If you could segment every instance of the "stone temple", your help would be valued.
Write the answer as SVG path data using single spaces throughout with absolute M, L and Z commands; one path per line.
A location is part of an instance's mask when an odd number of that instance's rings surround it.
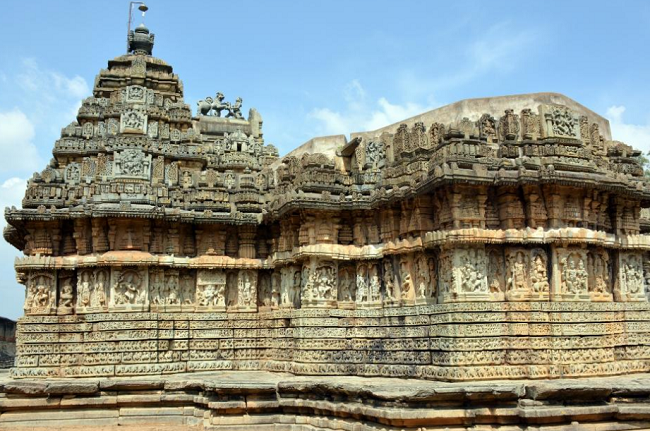
M 374 131 L 313 139 L 284 157 L 264 142 L 262 116 L 253 108 L 243 116 L 241 99 L 228 103 L 220 92 L 191 106 L 183 100 L 183 85 L 169 64 L 152 56 L 154 36 L 142 25 L 130 34 L 129 53 L 112 59 L 96 78 L 93 92 L 55 143 L 52 162 L 30 180 L 21 208 L 7 208 L 5 239 L 25 254 L 16 261 L 17 278 L 26 288 L 24 315 L 18 322 L 15 368 L 0 383 L 0 426 L 171 424 L 189 429 L 360 430 L 474 428 L 632 429 L 650 424 L 650 343 L 650 220 L 643 215 L 650 204 L 650 188 L 636 150 L 612 138 L 607 120 L 565 96 L 549 93 L 464 100 Z

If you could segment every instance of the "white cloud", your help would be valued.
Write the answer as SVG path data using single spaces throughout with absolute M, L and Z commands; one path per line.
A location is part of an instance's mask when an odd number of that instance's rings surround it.
M 54 101 L 60 97 L 67 99 L 77 100 L 86 97 L 90 95 L 90 89 L 84 78 L 77 75 L 71 78 L 65 76 L 58 72 L 41 68 L 35 59 L 23 59 L 21 72 L 17 75 L 16 79 L 18 83 L 25 92 L 39 93 L 49 101 Z
M 85 80 L 79 76 L 68 77 L 58 72 L 41 67 L 35 59 L 24 59 L 20 64 L 19 70 L 13 75 L 7 75 L 1 71 L 0 93 L 12 94 L 16 107 L 0 105 L 0 150 L 6 160 L 11 160 L 11 163 L 0 163 L 0 174 L 24 176 L 43 169 L 45 165 L 46 155 L 50 153 L 55 140 L 59 135 L 61 129 L 74 120 L 81 103 L 81 99 L 88 96 L 91 92 Z
M 37 129 L 57 134 L 60 129 L 75 120 L 77 111 L 82 99 L 91 95 L 91 91 L 85 79 L 80 76 L 67 77 L 61 73 L 41 67 L 36 60 L 31 58 L 22 60 L 22 66 L 19 72 L 10 80 L 16 83 L 21 93 L 22 104 L 29 107 L 28 115 L 32 122 L 37 125 Z
M 29 118 L 20 110 L 15 107 L 12 111 L 0 112 L 0 151 L 5 162 L 0 164 L 0 173 L 14 172 L 31 173 L 38 169 L 43 164 L 33 140 L 35 136 L 35 130 Z
M 621 141 L 633 147 L 642 151 L 646 155 L 650 150 L 650 123 L 646 124 L 629 124 L 624 121 L 623 115 L 626 109 L 624 106 L 619 106 L 615 105 L 608 108 L 606 116 L 610 123 L 612 134 L 612 139 Z
M 479 35 L 476 39 L 468 41 L 461 53 L 459 61 L 448 64 L 443 70 L 447 72 L 434 75 L 428 72 L 424 76 L 416 71 L 406 69 L 401 72 L 398 81 L 399 88 L 405 97 L 412 100 L 416 100 L 424 94 L 437 94 L 444 90 L 462 86 L 478 79 L 496 79 L 502 75 L 506 75 L 519 67 L 527 56 L 534 52 L 529 48 L 541 40 L 541 33 L 538 29 L 531 27 L 523 29 L 516 28 L 512 23 L 506 21 L 493 25 Z
M 24 299 L 24 287 L 18 284 L 15 279 L 15 272 L 13 267 L 14 259 L 20 255 L 20 252 L 3 240 L 0 240 L 0 296 L 3 300 L 0 303 L 0 316 L 7 317 L 15 319 L 22 315 L 22 303 Z M 11 177 L 0 184 L 0 210 L 4 211 L 4 207 L 19 206 L 25 192 L 27 181 L 24 179 L 16 177 Z M 0 230 L 4 229 L 6 222 L 3 216 L 0 220 Z
M 28 180 L 16 177 L 11 177 L 3 182 L 0 186 L 0 209 L 4 211 L 4 208 L 14 206 L 19 207 L 21 206 L 21 202 L 25 192 Z M 5 223 L 4 216 L 0 222 L 0 226 L 4 226 Z
M 355 79 L 346 85 L 343 94 L 343 98 L 346 102 L 345 108 L 341 111 L 335 111 L 328 108 L 316 108 L 310 112 L 309 117 L 320 123 L 318 133 L 323 135 L 344 134 L 355 132 L 372 131 L 430 110 L 434 106 L 425 106 L 414 103 L 407 103 L 403 105 L 390 103 L 386 98 L 382 97 L 374 102 L 368 102 L 366 92 L 359 81 Z

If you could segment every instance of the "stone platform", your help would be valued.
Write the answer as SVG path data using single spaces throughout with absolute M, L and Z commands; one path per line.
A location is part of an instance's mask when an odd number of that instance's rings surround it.
M 136 429 L 140 431 L 187 430 L 391 430 L 471 429 L 498 428 L 504 430 L 539 429 L 560 430 L 605 430 L 643 429 L 650 426 L 650 373 L 617 377 L 536 381 L 495 381 L 468 383 L 453 383 L 387 378 L 295 376 L 290 374 L 242 371 L 181 374 L 140 378 L 87 378 L 12 381 L 5 372 L 0 377 L 0 429 L 85 429 Z

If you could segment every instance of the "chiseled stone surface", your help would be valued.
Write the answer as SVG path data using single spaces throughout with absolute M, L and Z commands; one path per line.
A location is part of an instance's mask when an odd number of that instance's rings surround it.
M 542 94 L 464 101 L 374 132 L 355 134 L 349 142 L 343 136 L 317 138 L 281 160 L 275 147 L 264 143 L 262 116 L 253 108 L 244 117 L 242 98 L 228 99 L 221 93 L 197 102 L 195 116 L 183 98 L 183 84 L 167 63 L 152 56 L 153 35 L 140 26 L 130 36 L 130 52 L 111 60 L 96 78 L 92 96 L 83 101 L 75 122 L 64 128 L 54 146 L 52 162 L 30 180 L 21 208 L 7 208 L 5 238 L 25 254 L 16 261 L 17 279 L 26 286 L 25 315 L 18 321 L 15 378 L 133 377 L 137 380 L 90 383 L 7 383 L 7 397 L 48 393 L 42 403 L 72 402 L 66 395 L 108 391 L 118 398 L 93 397 L 93 402 L 119 403 L 137 392 L 142 402 L 160 403 L 159 375 L 209 371 L 269 371 L 321 377 L 324 392 L 336 393 L 335 383 L 358 376 L 450 381 L 489 381 L 497 379 L 549 379 L 634 374 L 650 371 L 650 306 L 648 302 L 650 225 L 641 215 L 650 205 L 650 189 L 635 149 L 611 139 L 606 120 L 562 95 Z M 268 386 L 298 394 L 316 389 L 312 379 Z M 419 396 L 400 386 L 380 389 L 385 397 L 443 396 L 423 388 Z M 502 397 L 501 392 L 484 394 L 475 383 L 471 397 Z M 240 400 L 228 399 L 222 409 L 241 410 Z M 294 402 L 311 406 L 309 396 Z M 534 386 L 541 395 L 552 390 Z M 193 379 L 197 391 L 205 383 Z
M 89 426 L 93 429 L 120 429 L 124 426 L 139 426 L 141 430 L 165 430 L 167 425 L 176 430 L 222 429 L 293 430 L 331 429 L 336 430 L 411 430 L 468 428 L 520 430 L 529 428 L 554 430 L 639 429 L 650 426 L 650 375 L 644 374 L 619 377 L 529 381 L 501 381 L 452 383 L 388 378 L 297 376 L 284 373 L 223 371 L 207 373 L 180 374 L 147 378 L 52 379 L 47 382 L 26 380 L 14 381 L 0 377 L 0 429 L 72 429 Z

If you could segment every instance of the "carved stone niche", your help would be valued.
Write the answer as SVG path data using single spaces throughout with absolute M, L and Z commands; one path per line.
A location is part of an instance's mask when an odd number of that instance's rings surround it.
M 126 149 L 122 151 L 114 153 L 114 170 L 113 174 L 118 179 L 136 179 L 149 180 L 151 175 L 151 168 L 152 156 L 149 154 L 145 154 L 141 149 Z
M 338 288 L 337 292 L 338 296 L 338 308 L 353 309 L 355 306 L 355 297 L 356 291 L 355 287 L 356 279 L 356 268 L 354 264 L 350 263 L 339 263 L 338 270 Z
M 454 186 L 453 192 L 449 194 L 450 198 L 449 200 L 453 221 L 453 226 L 455 229 L 468 228 L 486 228 L 486 211 L 487 189 L 483 187 L 476 186 L 471 188 L 470 187 Z
M 581 139 L 580 132 L 580 124 L 579 117 L 567 107 L 560 105 L 543 104 L 539 106 L 539 114 L 542 126 L 541 131 L 542 138 L 558 138 Z
M 589 249 L 587 256 L 588 260 L 589 288 L 589 293 L 591 301 L 596 302 L 600 302 L 605 301 L 609 302 L 613 301 L 613 295 L 611 271 L 612 267 L 608 251 L 602 248 Z
M 415 262 L 411 254 L 405 254 L 394 257 L 397 264 L 397 271 L 399 283 L 398 287 L 399 297 L 399 305 L 410 306 L 415 304 L 417 294 L 416 287 L 418 281 L 415 276 L 416 274 Z M 386 276 L 384 278 L 385 284 L 387 281 Z
M 336 307 L 338 295 L 337 290 L 337 281 L 338 275 L 336 262 L 328 260 L 321 260 L 316 258 L 312 258 L 303 264 L 301 286 L 301 302 L 303 308 L 314 307 L 320 307 L 331 308 Z
M 94 289 L 93 282 L 94 274 L 92 269 L 81 269 L 77 271 L 77 278 L 76 301 L 75 308 L 77 314 L 88 313 L 87 309 L 91 308 L 91 293 Z
M 531 111 L 531 109 L 523 109 L 521 112 L 521 128 L 522 138 L 528 140 L 528 139 L 537 140 L 540 134 L 540 125 L 539 116 Z
M 128 108 L 121 114 L 120 123 L 120 133 L 143 134 L 147 133 L 147 125 L 148 117 L 145 110 L 134 108 Z
M 441 252 L 439 262 L 440 286 L 438 298 L 438 302 L 444 303 L 457 302 L 494 301 L 489 289 L 487 277 L 487 256 L 484 246 L 477 247 L 466 247 L 451 249 L 446 249 Z
M 545 201 L 542 193 L 538 186 L 524 186 L 525 203 L 525 211 L 528 226 L 534 229 L 541 228 L 545 228 L 548 218 Z
M 415 303 L 420 305 L 436 303 L 437 287 L 436 260 L 434 256 L 422 252 L 414 255 L 412 262 L 412 276 L 414 280 L 414 285 Z M 400 267 L 400 278 L 402 272 Z
M 355 302 L 357 308 L 376 308 L 382 306 L 381 295 L 381 290 L 380 261 L 361 261 L 357 263 L 356 272 L 356 289 Z
M 433 203 L 428 196 L 421 196 L 410 200 L 406 200 L 401 203 L 400 233 L 403 237 L 410 236 L 417 236 L 425 232 L 433 230 Z M 377 225 L 373 222 L 368 224 L 374 227 Z M 370 243 L 377 243 L 371 240 Z
M 110 270 L 107 268 L 98 268 L 94 269 L 78 269 L 77 276 L 76 314 L 107 312 L 108 308 L 109 289 L 110 277 Z
M 505 296 L 508 301 L 548 301 L 550 287 L 548 277 L 548 258 L 546 252 L 540 248 L 529 249 L 520 247 L 510 247 L 505 250 L 506 261 L 505 270 L 505 285 L 506 289 Z
M 278 309 L 281 303 L 282 276 L 282 273 L 280 269 L 275 269 L 271 274 L 271 285 L 270 306 L 272 310 Z
M 181 310 L 180 274 L 178 269 L 165 269 L 164 285 L 163 283 L 161 295 L 163 306 L 163 310 L 169 312 L 177 312 Z
M 617 277 L 614 289 L 614 299 L 618 302 L 643 302 L 648 301 L 646 294 L 646 289 L 643 268 L 643 252 L 619 252 L 617 263 Z
M 195 311 L 200 312 L 210 312 L 215 311 L 222 312 L 226 310 L 226 299 L 227 289 L 226 285 L 227 281 L 226 274 L 223 270 L 208 270 L 206 269 L 197 271 L 196 291 L 195 298 Z
M 111 269 L 111 283 L 109 307 L 110 311 L 130 312 L 135 311 L 147 311 L 149 306 L 148 271 L 146 268 L 132 267 L 116 267 Z
M 502 247 L 495 246 L 493 247 L 486 247 L 487 263 L 487 276 L 488 288 L 491 296 L 498 301 L 503 301 L 505 297 L 506 287 L 506 270 L 507 272 L 504 256 L 504 251 Z
M 225 248 L 227 231 L 224 226 L 216 225 L 203 225 L 205 226 L 196 227 L 195 232 L 195 239 L 198 256 L 207 255 L 213 255 L 224 256 L 226 252 Z
M 553 247 L 553 279 L 551 297 L 551 301 L 590 301 L 589 289 L 588 286 L 589 282 L 587 250 L 585 248 L 571 247 L 567 248 L 557 247 Z
M 56 284 L 57 276 L 56 272 L 40 271 L 29 272 L 27 283 L 26 298 L 24 308 L 26 315 L 44 315 L 55 314 L 56 310 L 56 293 L 57 295 Z
M 281 268 L 280 302 L 280 308 L 299 308 L 300 304 L 301 274 L 301 268 L 294 265 Z
M 257 297 L 257 301 L 258 307 L 260 311 L 264 310 L 269 311 L 272 307 L 272 274 L 268 271 L 258 271 L 259 279 Z
M 526 218 L 524 213 L 524 209 L 517 189 L 512 187 L 503 187 L 499 190 L 497 198 L 499 218 L 501 222 L 501 229 L 521 229 L 525 228 L 525 222 Z
M 227 289 L 229 298 L 228 311 L 245 312 L 257 312 L 257 294 L 258 274 L 256 270 L 246 269 L 241 269 L 235 274 L 230 274 L 227 278 Z
M 68 271 L 59 271 L 58 276 L 57 315 L 66 315 L 73 314 L 75 310 L 75 301 L 76 299 L 74 283 L 75 285 L 75 276 L 74 272 Z
M 401 291 L 404 289 L 400 287 L 402 283 L 399 272 L 402 268 L 395 268 L 395 256 L 385 256 L 382 262 L 383 278 L 385 287 L 384 304 L 386 307 L 400 306 L 401 300 Z M 404 275 L 403 279 L 406 279 L 406 284 L 407 288 L 413 289 L 412 282 L 409 270 L 408 275 Z
M 109 219 L 109 240 L 112 250 L 131 250 L 148 251 L 150 236 L 150 229 L 146 228 L 146 222 L 141 220 L 119 220 Z

